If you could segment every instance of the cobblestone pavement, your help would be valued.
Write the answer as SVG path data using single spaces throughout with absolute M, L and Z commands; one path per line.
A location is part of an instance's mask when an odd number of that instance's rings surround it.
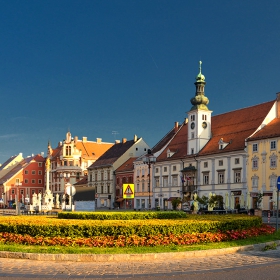
M 40 261 L 17 259 L 0 259 L 0 278 L 3 279 L 32 279 L 36 278 L 40 279 L 44 278 L 53 279 L 107 279 L 143 277 L 160 276 L 164 277 L 171 276 L 193 274 L 199 274 L 217 271 L 224 271 L 232 269 L 246 269 L 250 267 L 262 266 L 266 266 L 274 264 L 280 264 L 280 247 L 275 250 L 263 251 L 252 251 L 235 254 L 230 254 L 218 256 L 214 256 L 190 258 L 179 259 L 173 260 L 167 259 L 163 261 L 147 261 L 123 263 L 121 262 L 106 262 L 102 263 L 84 262 L 70 262 L 66 261 L 62 262 L 47 261 L 49 262 Z

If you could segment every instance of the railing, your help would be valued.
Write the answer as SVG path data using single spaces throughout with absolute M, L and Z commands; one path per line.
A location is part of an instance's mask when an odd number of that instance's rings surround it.
M 62 172 L 73 171 L 77 171 L 81 172 L 82 171 L 81 167 L 77 166 L 58 166 L 56 169 L 57 172 Z
M 16 209 L 0 209 L 0 215 L 17 215 L 17 213 Z
M 195 191 L 195 187 L 197 186 L 183 186 L 183 192 L 194 192 Z

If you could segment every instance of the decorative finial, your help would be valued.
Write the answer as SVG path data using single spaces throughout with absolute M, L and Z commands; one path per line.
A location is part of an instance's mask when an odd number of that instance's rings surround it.
M 199 72 L 201 75 L 202 66 L 201 68 L 202 62 L 203 61 L 199 61 Z

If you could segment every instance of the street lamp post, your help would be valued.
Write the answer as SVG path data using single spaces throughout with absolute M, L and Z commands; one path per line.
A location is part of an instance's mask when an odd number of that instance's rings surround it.
M 151 210 L 151 203 L 150 190 L 150 186 L 151 182 L 150 173 L 151 165 L 155 163 L 156 161 L 156 157 L 152 154 L 150 149 L 148 149 L 148 154 L 143 157 L 143 163 L 148 165 L 149 172 L 148 176 L 149 174 L 148 189 L 148 193 L 149 197 L 148 204 L 149 210 Z

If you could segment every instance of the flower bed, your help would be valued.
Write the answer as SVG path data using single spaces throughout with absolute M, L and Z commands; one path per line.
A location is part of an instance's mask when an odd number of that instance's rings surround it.
M 51 237 L 47 237 L 39 236 L 33 237 L 29 235 L 24 235 L 12 233 L 0 233 L 0 243 L 5 244 L 15 244 L 57 246 L 94 247 L 125 247 L 154 246 L 162 245 L 166 246 L 171 245 L 188 245 L 205 243 L 226 241 L 242 239 L 263 235 L 271 234 L 275 232 L 275 228 L 263 224 L 261 227 L 253 228 L 245 230 L 233 230 L 224 232 L 210 233 L 211 232 L 203 233 L 170 234 L 166 235 L 149 235 L 145 237 L 134 235 L 127 237 L 122 235 L 116 236 L 99 236 L 88 238 Z
M 99 221 L 93 220 L 72 220 L 52 218 L 39 216 L 37 217 L 20 216 L 10 217 L 0 217 L 0 232 L 14 233 L 23 235 L 27 234 L 34 237 L 36 236 L 53 237 L 57 236 L 64 237 L 70 237 L 74 238 L 79 237 L 85 238 L 95 236 L 123 236 L 128 237 L 136 235 L 142 237 L 161 235 L 165 236 L 171 234 L 179 235 L 188 233 L 223 232 L 234 230 L 242 230 L 262 226 L 262 221 L 260 217 L 255 217 L 232 215 L 218 215 L 208 216 L 192 215 L 192 217 L 183 219 L 173 220 L 147 219 L 149 220 L 103 220 Z

